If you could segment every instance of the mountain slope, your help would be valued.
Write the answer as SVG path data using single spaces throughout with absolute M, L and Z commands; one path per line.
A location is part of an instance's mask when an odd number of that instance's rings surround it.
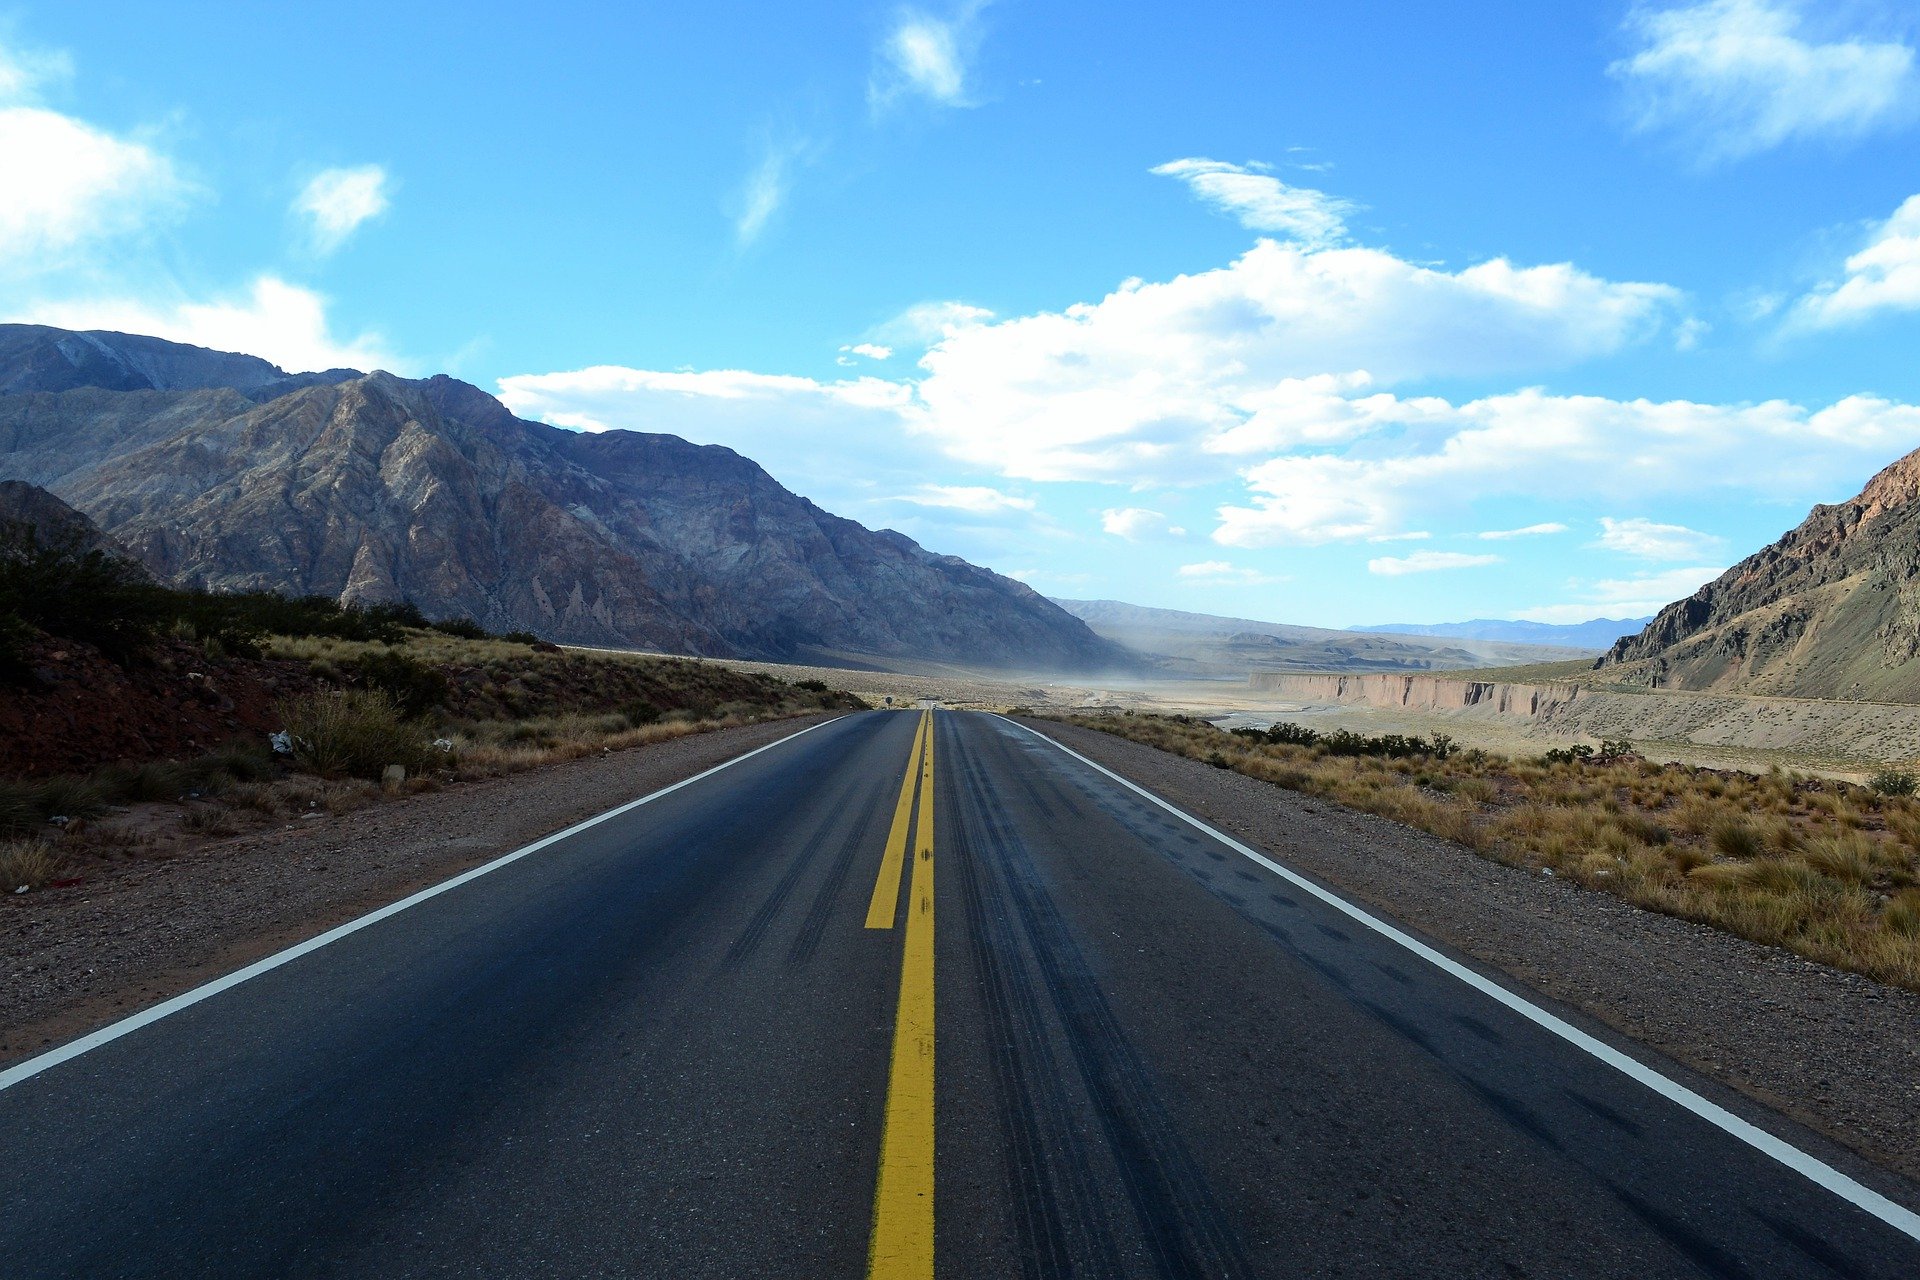
M 1116 601 L 1057 599 L 1053 602 L 1088 623 L 1099 635 L 1128 648 L 1159 657 L 1163 671 L 1193 675 L 1245 677 L 1251 671 L 1344 672 L 1436 671 L 1561 660 L 1579 655 L 1566 649 L 1492 641 L 1358 633 L 1138 606 Z
M 1351 631 L 1372 634 L 1398 634 L 1502 641 L 1598 651 L 1606 649 L 1622 636 L 1637 632 L 1652 620 L 1649 616 L 1632 619 L 1599 618 L 1576 624 L 1550 624 L 1516 620 L 1478 619 L 1457 623 L 1435 624 L 1387 624 L 1350 627 Z
M 1880 471 L 1849 503 L 1816 506 L 1803 523 L 1686 599 L 1667 605 L 1639 635 L 1620 639 L 1602 660 L 1616 678 L 1668 687 L 1872 700 L 1920 701 L 1920 451 Z
M 586 436 L 520 420 L 479 389 L 443 376 L 416 381 L 381 373 L 286 377 L 269 364 L 186 348 L 163 359 L 115 334 L 117 363 L 93 345 L 0 325 L 0 352 L 27 352 L 0 371 L 17 385 L 57 386 L 81 377 L 138 374 L 148 385 L 113 389 L 89 385 L 0 395 L 0 474 L 40 484 L 80 509 L 166 579 L 220 590 L 269 588 L 355 600 L 411 599 L 434 617 L 468 615 L 495 629 L 530 629 L 558 640 L 708 654 L 840 661 L 903 656 L 1034 670 L 1087 670 L 1128 665 L 1130 658 L 1019 582 L 822 511 L 731 450 L 660 435 L 618 431 Z M 240 386 L 206 384 L 230 371 Z

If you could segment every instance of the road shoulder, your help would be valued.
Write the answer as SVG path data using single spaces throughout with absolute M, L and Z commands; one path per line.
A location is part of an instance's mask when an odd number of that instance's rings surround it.
M 1022 721 L 1291 866 L 1713 1079 L 1720 1081 L 1908 1178 L 1920 1177 L 1920 997 L 1585 889 L 1494 862 L 1417 830 L 1090 729 L 1044 721 Z
M 111 883 L 9 899 L 0 915 L 0 1063 L 6 1065 L 115 1020 L 566 827 L 831 717 L 815 715 L 722 729 L 401 799 L 207 845 L 115 878 Z

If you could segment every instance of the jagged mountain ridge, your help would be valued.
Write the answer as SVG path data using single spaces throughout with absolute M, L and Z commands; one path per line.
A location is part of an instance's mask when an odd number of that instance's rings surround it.
M 1108 640 L 1153 657 L 1165 674 L 1244 678 L 1250 671 L 1292 672 L 1437 671 L 1562 660 L 1580 656 L 1580 651 L 1494 640 L 1360 633 L 1146 607 L 1116 601 L 1055 598 L 1054 602 L 1083 621 Z
M 419 381 L 350 371 L 291 376 L 263 361 L 132 337 L 0 325 L 0 404 L 0 474 L 41 485 L 79 509 L 165 579 L 220 590 L 269 588 L 356 600 L 411 599 L 432 616 L 470 616 L 495 629 L 527 628 L 559 640 L 715 655 L 850 661 L 898 655 L 1041 671 L 1125 667 L 1130 658 L 1019 582 L 821 510 L 733 451 L 648 432 L 575 433 L 519 419 L 484 391 L 443 375 Z
M 1597 618 L 1574 624 L 1555 624 L 1503 619 L 1476 619 L 1457 623 L 1356 625 L 1348 630 L 1370 634 L 1392 634 L 1506 641 L 1592 651 L 1605 650 L 1621 637 L 1642 630 L 1652 619 L 1647 617 L 1617 619 Z
M 1664 607 L 1641 633 L 1620 639 L 1599 662 L 1615 678 L 1667 687 L 1849 699 L 1920 701 L 1920 450 L 1884 468 L 1850 502 L 1816 506 L 1801 524 L 1688 597 Z

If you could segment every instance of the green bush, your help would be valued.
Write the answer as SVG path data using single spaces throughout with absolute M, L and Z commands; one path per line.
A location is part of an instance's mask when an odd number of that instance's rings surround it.
M 31 628 L 59 637 L 91 644 L 118 660 L 128 658 L 152 642 L 166 616 L 166 591 L 150 583 L 139 566 L 96 549 L 90 551 L 77 536 L 43 537 L 33 524 L 9 522 L 0 525 L 0 617 L 7 620 L 0 632 L 16 653 Z
M 1898 797 L 1914 795 L 1920 780 L 1913 771 L 1894 768 L 1887 768 L 1873 774 L 1868 781 L 1869 788 L 1883 796 Z
M 463 617 L 456 617 L 429 623 L 431 629 L 453 637 L 472 640 L 482 640 L 492 638 L 492 633 L 471 618 Z
M 1594 748 L 1586 744 L 1574 744 L 1566 748 L 1556 748 L 1548 751 L 1542 756 L 1543 761 L 1550 764 L 1559 763 L 1583 763 L 1593 758 L 1595 754 Z
M 406 717 L 418 717 L 446 704 L 450 695 L 450 683 L 442 671 L 399 652 L 389 650 L 370 652 L 341 665 L 341 673 L 361 688 L 387 694 Z
M 309 694 L 280 702 L 275 707 L 291 740 L 293 758 L 297 766 L 325 777 L 347 776 L 378 780 L 388 765 L 400 764 L 411 773 L 425 769 L 436 757 L 423 725 L 407 719 L 390 696 L 378 691 L 350 691 L 346 692 Z

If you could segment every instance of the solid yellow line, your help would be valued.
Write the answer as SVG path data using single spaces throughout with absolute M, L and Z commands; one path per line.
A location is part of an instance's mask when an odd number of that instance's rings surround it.
M 898 901 L 916 782 L 920 774 L 923 743 L 928 736 L 930 712 L 923 712 L 918 724 L 885 849 L 864 925 L 870 929 L 889 929 L 893 927 Z
M 933 733 L 929 714 L 909 908 L 905 929 L 903 966 L 893 1045 L 868 1272 L 871 1280 L 931 1280 L 934 1265 L 935 1082 Z

